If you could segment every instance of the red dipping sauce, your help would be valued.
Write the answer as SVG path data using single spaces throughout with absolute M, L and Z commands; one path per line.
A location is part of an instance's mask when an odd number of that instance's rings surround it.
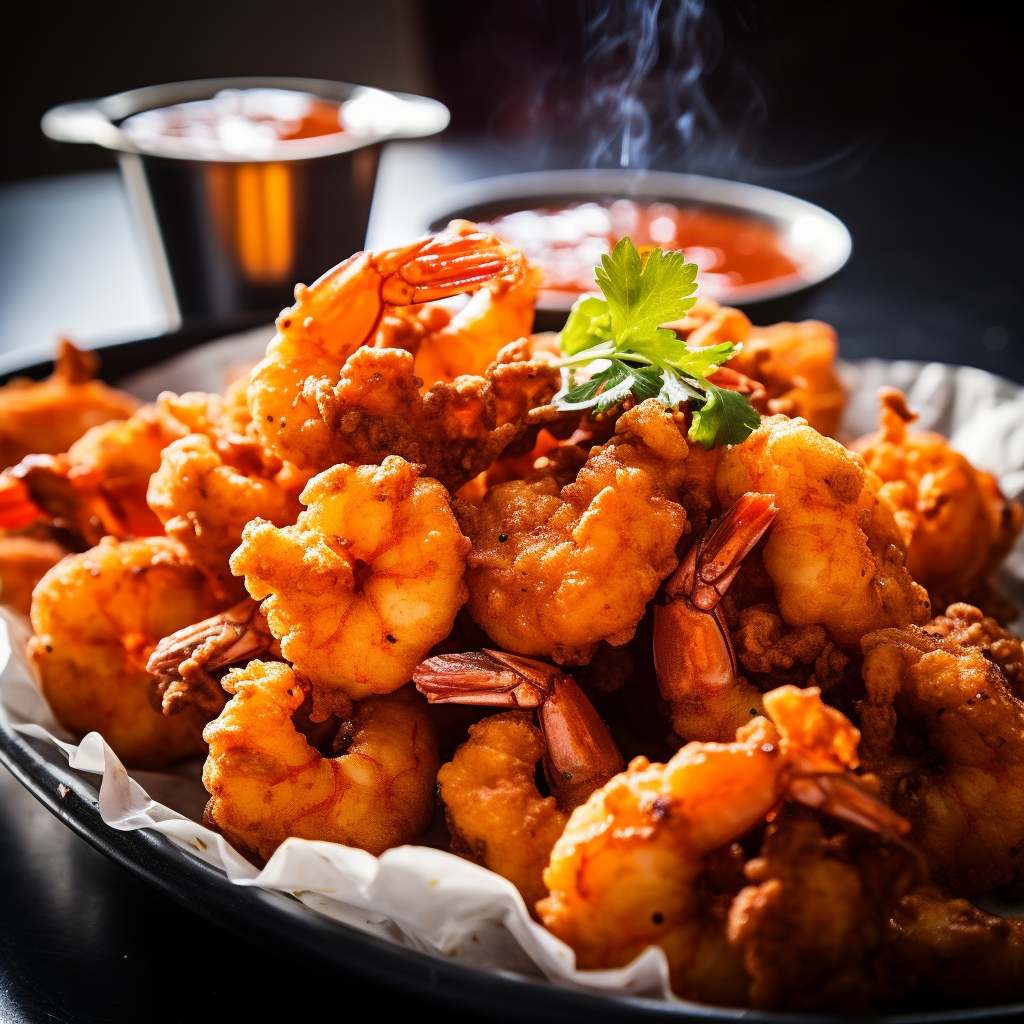
M 266 157 L 282 142 L 343 134 L 346 130 L 343 103 L 289 90 L 260 88 L 222 91 L 210 99 L 188 102 L 143 112 L 127 118 L 121 125 L 121 129 L 147 150 L 172 147 L 178 154 L 209 158 L 218 152 L 256 160 Z
M 620 238 L 628 236 L 636 246 L 659 246 L 665 251 L 681 251 L 698 267 L 697 280 L 701 294 L 723 301 L 739 300 L 754 286 L 802 277 L 800 264 L 787 250 L 785 234 L 766 220 L 694 206 L 683 207 L 664 202 L 642 203 L 621 199 L 615 201 L 575 203 L 559 207 L 516 211 L 493 219 L 485 227 L 521 250 L 542 273 L 541 291 L 563 296 L 564 305 L 581 293 L 596 290 L 594 269 Z

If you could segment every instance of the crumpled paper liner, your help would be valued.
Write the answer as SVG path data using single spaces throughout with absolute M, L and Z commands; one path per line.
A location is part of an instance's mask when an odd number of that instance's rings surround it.
M 623 969 L 579 972 L 571 949 L 532 920 L 518 891 L 506 879 L 449 853 L 426 847 L 408 846 L 391 849 L 378 858 L 358 849 L 317 841 L 287 839 L 261 871 L 242 857 L 220 836 L 199 823 L 206 797 L 200 781 L 201 761 L 191 761 L 165 772 L 127 771 L 99 734 L 90 732 L 78 745 L 56 722 L 36 686 L 23 649 L 31 630 L 24 618 L 0 608 L 0 709 L 18 732 L 54 743 L 67 755 L 72 769 L 100 775 L 99 810 L 105 823 L 118 830 L 153 829 L 204 862 L 221 870 L 235 883 L 290 893 L 310 910 L 407 947 L 480 967 L 547 979 L 556 984 L 596 993 L 677 1000 L 670 990 L 667 960 L 661 948 L 653 945 Z M 974 464 L 997 474 L 1008 497 L 1024 494 L 1024 388 L 979 370 L 934 364 L 871 360 L 841 366 L 851 396 L 841 427 L 844 440 L 876 429 L 878 387 L 887 384 L 902 388 L 921 417 L 918 426 L 944 433 Z M 152 398 L 160 390 L 218 390 L 233 367 L 259 357 L 269 335 L 266 329 L 208 345 L 135 377 L 128 386 L 141 397 Z M 1019 607 L 1024 607 L 1024 539 L 1017 544 L 999 577 Z

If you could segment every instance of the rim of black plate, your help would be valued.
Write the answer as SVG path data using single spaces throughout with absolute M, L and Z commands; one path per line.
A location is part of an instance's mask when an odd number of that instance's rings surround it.
M 837 1015 L 782 1013 L 597 995 L 505 972 L 488 971 L 403 947 L 319 914 L 285 894 L 232 883 L 226 876 L 152 830 L 119 831 L 105 824 L 99 813 L 97 788 L 65 764 L 59 748 L 47 742 L 26 737 L 15 731 L 0 705 L 0 760 L 37 800 L 90 845 L 141 880 L 211 922 L 310 969 L 326 974 L 340 969 L 416 997 L 468 1011 L 539 1022 L 598 1022 L 624 1019 L 788 1022 L 804 1024 L 837 1020 Z M 843 1021 L 868 1020 L 894 1024 L 1019 1019 L 1024 1013 L 1024 1003 L 1003 1006 L 840 1017 Z M 168 344 L 155 344 L 156 338 L 114 345 L 104 350 L 103 378 L 109 381 L 168 357 Z M 49 372 L 51 365 L 30 356 L 21 371 L 37 378 Z M 223 324 L 220 331 L 209 328 L 205 338 L 181 338 L 174 347 L 179 351 L 223 333 Z

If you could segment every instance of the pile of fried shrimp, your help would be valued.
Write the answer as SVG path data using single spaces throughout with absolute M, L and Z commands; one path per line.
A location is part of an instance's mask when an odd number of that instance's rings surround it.
M 52 378 L 0 388 L 0 573 L 3 602 L 31 616 L 29 656 L 53 714 L 77 736 L 96 729 L 128 766 L 153 769 L 205 755 L 206 823 L 258 865 L 290 837 L 337 842 L 378 854 L 447 825 L 452 851 L 512 881 L 533 917 L 574 950 L 579 969 L 623 967 L 652 943 L 663 947 L 679 997 L 737 1008 L 856 1011 L 1002 1003 L 1024 997 L 1024 922 L 979 909 L 1024 893 L 1024 652 L 1005 624 L 1017 614 L 991 579 L 1021 529 L 1022 509 L 939 435 L 914 429 L 915 413 L 898 390 L 882 389 L 878 431 L 847 446 L 834 439 L 846 397 L 835 370 L 836 334 L 818 321 L 754 327 L 742 313 L 702 299 L 672 327 L 690 348 L 736 343 L 721 385 L 744 391 L 762 419 L 744 442 L 707 449 L 688 440 L 691 412 L 628 398 L 597 415 L 559 409 L 558 338 L 532 332 L 537 282 L 522 253 L 466 222 L 390 251 L 358 253 L 294 295 L 261 362 L 218 394 L 166 392 L 147 405 L 96 381 L 94 360 L 65 342 Z

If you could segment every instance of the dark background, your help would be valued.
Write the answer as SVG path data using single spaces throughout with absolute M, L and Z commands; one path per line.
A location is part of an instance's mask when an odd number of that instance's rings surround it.
M 786 308 L 750 309 L 754 322 L 817 316 L 838 327 L 844 356 L 897 356 L 974 364 L 1024 382 L 1021 201 L 1018 181 L 1022 152 L 1017 36 L 1004 6 L 985 2 L 959 8 L 885 0 L 707 0 L 663 0 L 656 19 L 657 60 L 630 86 L 650 0 L 522 0 L 515 4 L 485 4 L 472 0 L 354 0 L 231 3 L 187 1 L 147 6 L 117 2 L 55 10 L 41 4 L 22 6 L 14 39 L 32 42 L 20 59 L 2 62 L 8 112 L 0 159 L 0 178 L 12 179 L 113 166 L 107 153 L 93 147 L 49 145 L 38 130 L 39 117 L 51 104 L 164 81 L 237 74 L 290 74 L 346 80 L 432 94 L 450 106 L 453 121 L 441 144 L 471 140 L 490 152 L 483 174 L 503 169 L 618 163 L 622 96 L 642 102 L 653 127 L 647 144 L 631 152 L 631 165 L 709 173 L 779 188 L 821 204 L 845 220 L 854 237 L 854 256 L 838 277 Z M 690 119 L 687 138 L 672 125 L 681 115 Z

